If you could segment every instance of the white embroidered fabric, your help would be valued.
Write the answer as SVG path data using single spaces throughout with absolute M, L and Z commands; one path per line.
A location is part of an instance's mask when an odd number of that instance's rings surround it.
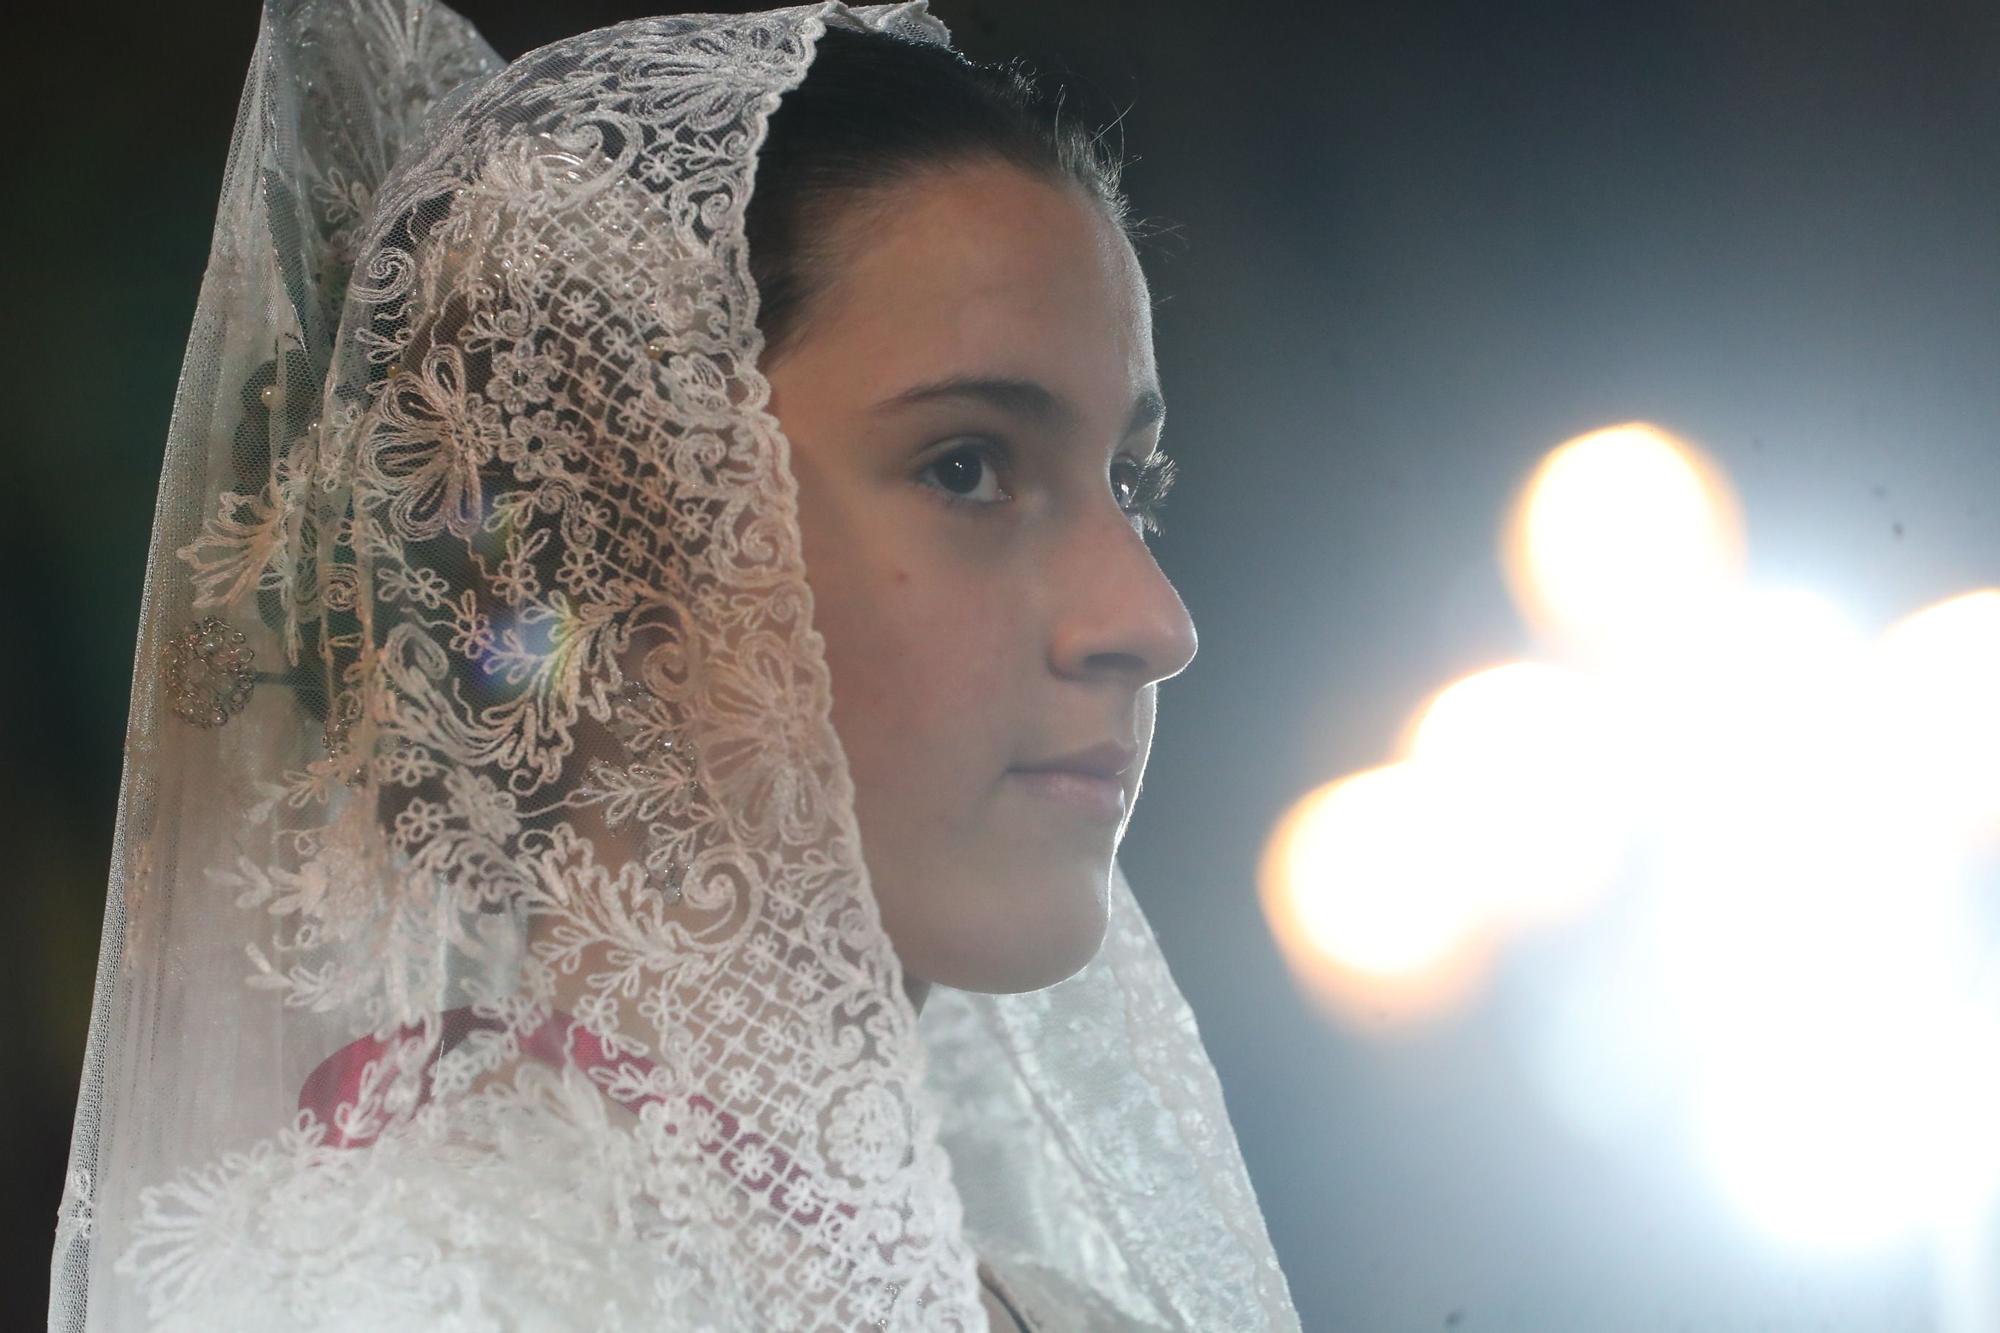
M 654 1330 L 983 1329 L 977 1262 L 985 1261 L 1041 1329 L 1266 1330 L 1298 1327 L 1194 1024 L 1121 877 L 1102 954 L 1075 978 L 1029 996 L 934 993 L 919 1024 L 870 893 L 802 562 L 787 447 L 767 404 L 742 222 L 766 121 L 830 23 L 941 44 L 945 31 L 916 4 L 641 20 L 554 44 L 505 66 L 462 19 L 423 0 L 268 0 L 169 434 L 142 615 L 118 831 L 86 1063 L 52 1266 L 51 1329 Z

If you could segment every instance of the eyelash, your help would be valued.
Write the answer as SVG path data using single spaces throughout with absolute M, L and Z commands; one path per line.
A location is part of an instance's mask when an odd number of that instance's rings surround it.
M 1157 449 L 1144 458 L 1124 454 L 1113 460 L 1113 473 L 1121 464 L 1131 469 L 1129 495 L 1121 501 L 1120 508 L 1146 533 L 1160 533 L 1160 518 L 1165 499 L 1178 477 L 1175 461 Z M 1013 454 L 1003 442 L 976 436 L 932 459 L 920 470 L 919 478 L 932 476 L 941 464 L 972 454 L 994 471 L 1002 486 L 1001 499 L 1011 499 L 1004 478 L 1011 468 Z M 946 504 L 983 508 L 1001 501 L 972 499 L 936 483 L 922 483 Z
M 1123 456 L 1113 462 L 1114 469 L 1119 462 L 1129 463 L 1136 470 L 1130 498 L 1121 504 L 1121 508 L 1139 523 L 1142 532 L 1157 534 L 1161 531 L 1161 515 L 1165 501 L 1179 475 L 1174 459 L 1157 450 L 1142 458 Z

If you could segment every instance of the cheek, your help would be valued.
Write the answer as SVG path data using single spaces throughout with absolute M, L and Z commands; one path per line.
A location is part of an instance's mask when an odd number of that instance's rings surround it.
M 883 567 L 823 598 L 815 614 L 825 640 L 834 689 L 834 719 L 862 795 L 892 791 L 943 798 L 995 777 L 1008 761 L 1010 704 L 1014 695 L 1022 629 L 1019 617 L 971 580 L 952 577 L 948 568 L 915 569 L 901 564 Z M 928 819 L 946 813 L 930 809 Z

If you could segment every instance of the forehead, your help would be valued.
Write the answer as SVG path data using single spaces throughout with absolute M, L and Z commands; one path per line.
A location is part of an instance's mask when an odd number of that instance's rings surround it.
M 881 192 L 843 218 L 828 283 L 805 318 L 798 354 L 839 360 L 858 379 L 878 388 L 960 372 L 1017 375 L 1049 382 L 1089 408 L 1101 400 L 1122 418 L 1133 392 L 1155 381 L 1149 299 L 1142 271 L 1122 231 L 1080 187 L 1037 177 L 1012 166 L 982 164 L 929 172 Z

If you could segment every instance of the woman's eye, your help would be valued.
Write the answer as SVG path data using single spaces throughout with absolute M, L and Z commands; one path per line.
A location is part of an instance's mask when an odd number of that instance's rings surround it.
M 927 484 L 940 491 L 950 500 L 972 503 L 997 503 L 1010 498 L 1001 483 L 999 462 L 994 456 L 994 446 L 983 442 L 974 442 L 959 446 L 933 460 L 924 467 L 922 475 Z
M 1121 455 L 1112 462 L 1109 482 L 1118 505 L 1143 532 L 1158 532 L 1160 515 L 1166 497 L 1173 485 L 1176 475 L 1175 464 L 1163 453 L 1157 450 L 1142 458 Z
M 1140 476 L 1140 470 L 1137 461 L 1129 458 L 1122 458 L 1115 461 L 1111 469 L 1111 481 L 1114 495 L 1120 507 L 1130 511 L 1138 495 Z

